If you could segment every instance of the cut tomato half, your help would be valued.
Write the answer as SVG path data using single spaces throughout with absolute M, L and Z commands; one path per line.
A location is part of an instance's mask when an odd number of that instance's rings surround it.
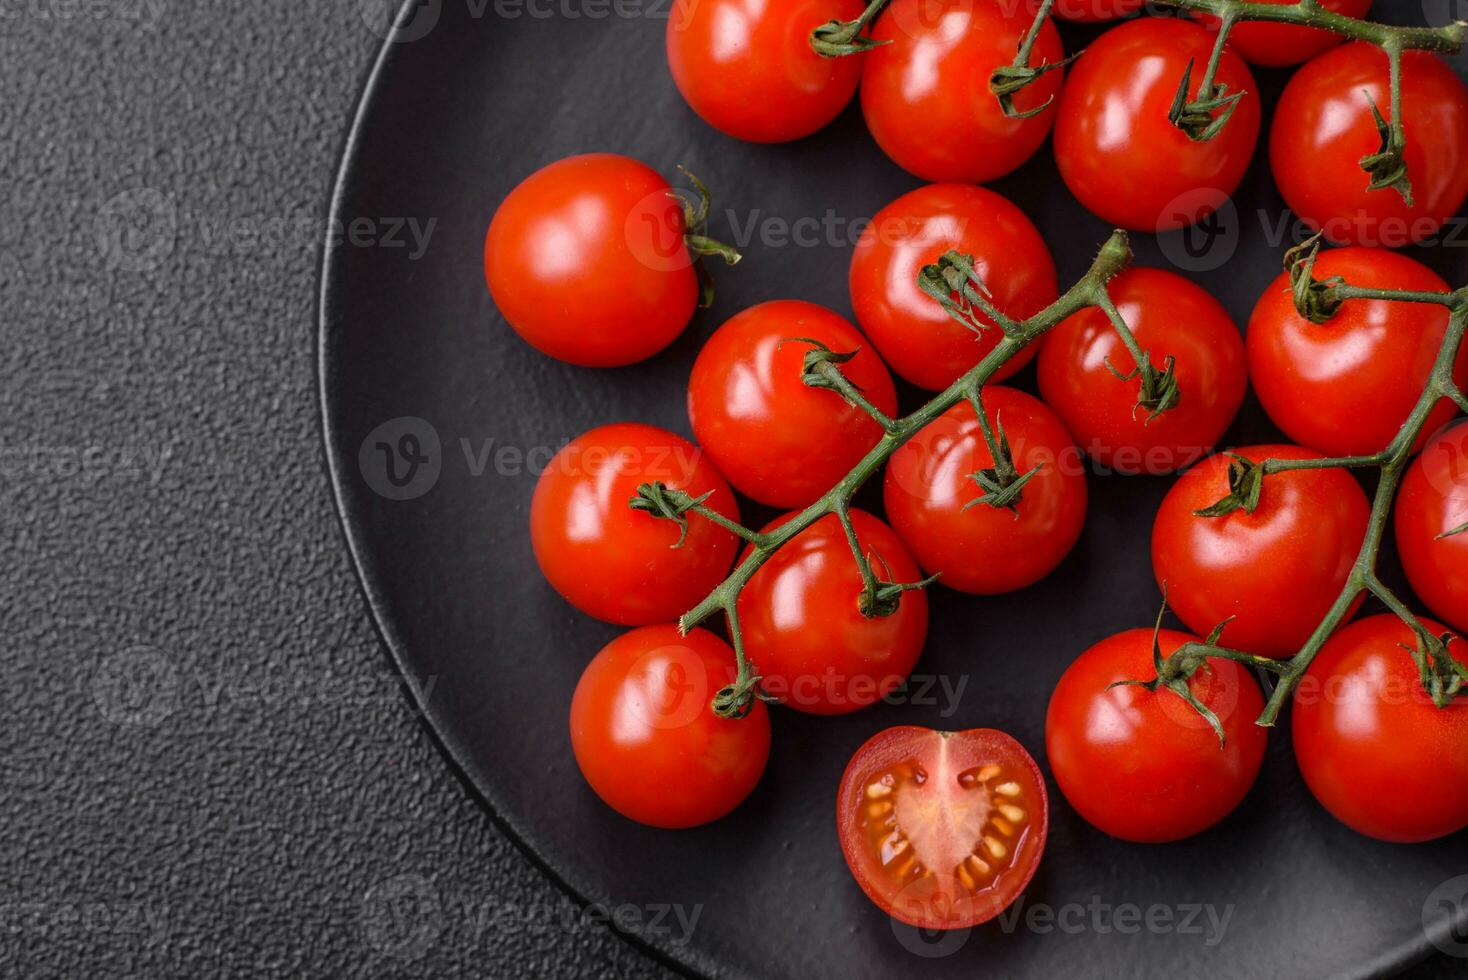
M 858 883 L 874 903 L 897 920 L 922 929 L 961 929 L 989 921 L 1010 905 L 1029 883 L 1040 861 L 1048 829 L 1048 801 L 1042 773 L 1029 753 L 1012 736 L 986 728 L 953 733 L 903 725 L 880 732 L 856 751 L 843 776 L 838 797 L 838 828 L 844 857 Z

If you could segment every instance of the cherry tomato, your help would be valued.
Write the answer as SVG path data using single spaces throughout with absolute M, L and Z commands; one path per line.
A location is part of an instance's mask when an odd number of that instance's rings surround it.
M 843 714 L 868 706 L 890 694 L 910 675 L 925 641 L 928 619 L 928 601 L 921 590 L 903 592 L 895 614 L 867 618 L 859 607 L 864 585 L 838 516 L 828 514 L 781 547 L 749 581 L 737 602 L 746 654 L 764 679 L 762 689 L 791 707 L 815 714 Z M 918 566 L 896 534 L 883 521 L 854 508 L 850 514 L 857 538 L 880 581 L 912 584 L 921 578 Z M 796 515 L 791 512 L 763 529 L 769 533 Z
M 1182 839 L 1212 827 L 1234 810 L 1247 794 L 1259 771 L 1267 742 L 1266 730 L 1253 723 L 1265 706 L 1257 684 L 1237 662 L 1213 657 L 1189 678 L 1188 685 L 1194 696 L 1217 716 L 1226 736 L 1223 746 L 1211 725 L 1176 692 L 1117 683 L 1129 680 L 1153 681 L 1152 629 L 1134 629 L 1114 635 L 1089 648 L 1066 670 L 1050 700 L 1046 721 L 1046 745 L 1051 771 L 1064 796 L 1085 820 L 1109 835 L 1133 842 L 1158 843 Z M 1165 629 L 1157 637 L 1164 657 L 1198 636 Z
M 939 391 L 981 361 L 1003 337 L 997 326 L 977 334 L 950 317 L 937 302 L 917 286 L 918 271 L 952 249 L 973 258 L 974 269 L 989 290 L 995 307 L 1014 320 L 1023 320 L 1039 312 L 1057 297 L 1056 271 L 1052 257 L 1037 229 L 1017 206 L 992 191 L 968 184 L 935 184 L 909 192 L 883 208 L 859 237 L 850 269 L 850 293 L 858 322 L 896 373 L 920 387 Z M 1034 354 L 1028 347 L 993 375 L 992 380 L 1001 380 L 1017 372 Z
M 1468 826 L 1468 700 L 1461 696 L 1444 709 L 1436 707 L 1422 685 L 1415 659 L 1402 645 L 1415 649 L 1417 640 L 1412 630 L 1393 614 L 1370 617 L 1345 627 L 1325 644 L 1298 685 L 1294 699 L 1292 726 L 1294 751 L 1302 775 L 1317 800 L 1338 819 L 1363 835 L 1390 842 L 1415 843 L 1446 836 Z M 1468 643 L 1454 636 L 1447 651 L 1460 665 L 1468 660 Z M 1439 636 L 1447 631 L 1441 624 L 1422 619 L 1422 625 Z
M 1435 436 L 1411 467 L 1402 483 L 1395 509 L 1395 531 L 1398 548 L 1411 586 L 1426 606 L 1459 631 L 1468 631 L 1468 531 L 1445 536 L 1468 523 L 1468 424 L 1460 424 Z
M 1160 376 L 1171 356 L 1180 393 L 1178 403 L 1154 417 L 1147 407 L 1137 407 L 1142 379 L 1120 380 L 1115 373 L 1130 374 L 1137 365 L 1104 312 L 1094 307 L 1068 317 L 1046 336 L 1039 361 L 1039 384 L 1044 399 L 1063 419 L 1083 450 L 1096 461 L 1119 472 L 1160 474 L 1184 468 L 1208 453 L 1230 424 L 1243 399 L 1247 385 L 1245 349 L 1240 333 L 1223 306 L 1203 289 L 1173 272 L 1141 267 L 1126 270 L 1108 285 L 1111 299 Z
M 685 227 L 681 205 L 668 196 L 669 184 L 653 169 L 626 156 L 598 153 L 570 157 L 548 165 L 521 182 L 497 209 L 484 242 L 484 269 L 490 293 L 505 319 L 526 342 L 547 355 L 578 365 L 597 367 L 619 366 L 642 360 L 665 348 L 687 326 L 698 301 L 697 275 L 683 239 Z
M 1085 23 L 1097 23 L 1112 20 L 1131 15 L 1141 9 L 1145 4 L 1145 0 L 1057 0 L 1052 9 L 1053 15 L 1063 20 Z
M 983 503 L 969 506 L 984 493 L 970 475 L 995 467 L 976 414 L 968 401 L 955 405 L 892 454 L 884 480 L 884 498 L 888 519 L 928 573 L 941 573 L 940 584 L 974 594 L 1000 594 L 1028 586 L 1050 573 L 1073 547 L 1084 524 L 1088 489 L 1079 454 L 1061 420 L 1036 398 L 1008 387 L 985 387 L 983 397 L 985 412 L 997 436 L 1000 423 L 1007 436 L 1018 475 L 1040 468 L 1024 487 L 1014 510 Z
M 988 83 L 995 69 L 1011 64 L 1034 15 L 1033 5 L 995 0 L 894 0 L 875 22 L 871 36 L 883 44 L 867 52 L 861 87 L 861 102 L 868 129 L 893 162 L 926 181 L 986 182 L 1012 172 L 1033 155 L 1048 134 L 1056 112 L 1053 105 L 1026 119 L 1006 117 Z M 1059 94 L 1064 70 L 1057 67 L 1012 98 L 1018 112 L 1034 111 Z M 1033 49 L 1031 65 L 1062 62 L 1065 53 L 1054 25 L 1046 20 Z
M 1266 476 L 1258 505 L 1252 515 L 1241 509 L 1217 518 L 1195 515 L 1230 493 L 1228 455 L 1211 456 L 1183 474 L 1165 497 L 1154 525 L 1152 544 L 1153 570 L 1176 615 L 1191 629 L 1204 635 L 1232 616 L 1219 641 L 1225 646 L 1280 660 L 1294 655 L 1310 636 L 1344 588 L 1366 532 L 1370 508 L 1363 489 L 1349 473 L 1339 469 L 1293 470 Z M 1262 445 L 1230 451 L 1249 460 L 1323 458 L 1314 451 L 1291 445 Z
M 767 709 L 757 700 L 743 719 L 720 718 L 709 705 L 714 695 L 736 677 L 734 652 L 723 640 L 700 628 L 682 637 L 674 624 L 638 627 L 612 641 L 591 660 L 578 683 L 570 707 L 571 744 L 581 772 L 598 796 L 616 811 L 633 820 L 656 827 L 683 828 L 705 824 L 727 814 L 748 796 L 760 779 L 769 755 L 770 729 Z
M 1257 85 L 1244 61 L 1230 51 L 1224 51 L 1216 78 L 1230 93 L 1245 92 L 1224 128 L 1207 141 L 1196 141 L 1167 118 L 1188 62 L 1194 62 L 1188 94 L 1195 99 L 1215 36 L 1200 26 L 1180 19 L 1147 17 L 1113 27 L 1088 47 L 1073 66 L 1060 102 L 1053 142 L 1062 179 L 1083 205 L 1105 221 L 1138 231 L 1160 231 L 1193 225 L 1217 209 L 1239 185 L 1252 157 L 1260 128 L 1261 110 Z
M 599 427 L 582 435 L 559 451 L 539 478 L 531 504 L 531 541 L 538 564 L 549 583 L 578 609 L 599 619 L 627 626 L 674 620 L 702 600 L 724 578 L 737 551 L 738 540 L 731 532 L 695 515 L 688 517 L 686 541 L 678 548 L 680 529 L 672 522 L 628 507 L 640 484 L 658 481 L 696 497 L 712 492 L 705 504 L 736 523 L 740 515 L 733 491 L 697 447 L 675 434 L 648 425 L 625 423 Z
M 1396 248 L 1432 237 L 1459 210 L 1468 194 L 1468 90 L 1452 68 L 1431 53 L 1407 51 L 1402 60 L 1402 123 L 1406 141 L 1405 158 L 1415 204 L 1409 205 L 1394 188 L 1368 190 L 1370 179 L 1358 161 L 1382 148 L 1369 100 L 1374 100 L 1385 118 L 1390 116 L 1389 67 L 1386 54 L 1372 45 L 1356 41 L 1320 54 L 1294 73 L 1279 100 L 1270 137 L 1270 161 L 1275 180 L 1285 200 L 1298 217 L 1336 243 Z
M 1261 22 L 1246 22 L 1235 25 L 1229 33 L 1228 45 L 1249 63 L 1260 66 L 1277 67 L 1299 64 L 1342 42 L 1342 37 L 1329 31 L 1293 25 Z M 1372 0 L 1317 0 L 1321 8 L 1353 18 L 1363 18 L 1370 9 Z M 1195 19 L 1210 30 L 1217 31 L 1219 20 L 1209 15 L 1197 15 Z M 1296 0 L 1260 0 L 1268 3 L 1291 4 Z
M 794 508 L 811 504 L 847 474 L 882 437 L 883 429 L 866 413 L 850 404 L 835 390 L 806 386 L 802 380 L 804 359 L 814 340 L 841 354 L 857 350 L 857 356 L 838 367 L 874 406 L 889 416 L 896 412 L 895 388 L 885 365 L 857 330 L 841 317 L 818 305 L 800 301 L 772 301 L 752 307 L 731 318 L 711 336 L 696 360 L 689 384 L 689 409 L 694 434 L 735 488 L 757 500 L 777 507 Z
M 877 733 L 857 750 L 841 779 L 837 804 L 837 823 L 843 855 L 856 881 L 871 900 L 892 918 L 921 929 L 962 929 L 990 920 L 1012 903 L 1027 886 L 1039 865 L 1048 829 L 1048 801 L 1042 773 L 1023 746 L 1007 734 L 989 728 L 950 732 L 902 725 Z
M 812 134 L 832 121 L 850 101 L 860 81 L 863 55 L 820 57 L 808 42 L 812 30 L 832 20 L 849 21 L 859 18 L 865 6 L 862 0 L 679 0 L 669 17 L 666 41 L 669 64 L 676 85 L 689 104 L 707 123 L 735 138 L 762 143 L 784 142 Z
M 1264 293 L 1251 316 L 1246 340 L 1251 378 L 1269 417 L 1293 440 L 1332 456 L 1373 454 L 1386 448 L 1406 421 L 1425 387 L 1444 341 L 1449 317 L 1447 309 L 1429 304 L 1352 299 L 1324 324 L 1313 324 L 1295 311 L 1288 274 L 1281 274 Z M 1323 280 L 1337 275 L 1360 287 L 1450 292 L 1450 288 L 1436 273 L 1410 258 L 1382 250 L 1352 247 L 1323 251 L 1315 262 L 1314 277 Z M 1451 402 L 1444 398 L 1434 411 L 1417 446 L 1456 413 Z M 1460 383 L 1468 379 L 1468 349 L 1465 345 L 1454 371 Z

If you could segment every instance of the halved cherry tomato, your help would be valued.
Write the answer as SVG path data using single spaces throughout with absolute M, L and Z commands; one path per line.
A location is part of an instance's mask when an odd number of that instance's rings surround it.
M 1212 658 L 1187 681 L 1192 694 L 1217 716 L 1226 736 L 1223 745 L 1211 725 L 1177 693 L 1164 687 L 1154 691 L 1121 682 L 1156 678 L 1152 656 L 1153 630 L 1135 629 L 1112 636 L 1089 648 L 1064 672 L 1051 698 L 1046 719 L 1047 755 L 1053 776 L 1065 797 L 1084 819 L 1107 834 L 1132 842 L 1157 843 L 1182 839 L 1212 827 L 1235 809 L 1253 785 L 1264 757 L 1267 730 L 1254 723 L 1265 703 L 1249 672 L 1232 659 Z M 1199 637 L 1164 629 L 1156 637 L 1164 657 Z
M 832 20 L 849 21 L 859 18 L 866 5 L 860 0 L 679 0 L 669 15 L 666 43 L 669 65 L 676 85 L 691 107 L 709 124 L 735 138 L 762 143 L 784 142 L 812 134 L 832 121 L 852 98 L 861 76 L 863 54 L 823 58 L 812 49 L 809 40 L 812 30 Z
M 729 486 L 697 447 L 675 434 L 650 426 L 626 422 L 592 429 L 558 451 L 539 478 L 531 504 L 531 542 L 541 570 L 552 586 L 581 611 L 610 623 L 637 625 L 674 620 L 702 600 L 726 575 L 739 545 L 733 533 L 694 515 L 688 519 L 687 539 L 676 549 L 681 530 L 673 523 L 627 506 L 641 483 L 660 482 L 696 497 L 712 492 L 705 504 L 736 523 L 739 518 L 738 502 Z
M 1133 267 L 1120 274 L 1107 286 L 1113 302 L 1158 374 L 1165 370 L 1169 356 L 1175 359 L 1175 377 L 1181 394 L 1176 404 L 1154 417 L 1150 408 L 1137 406 L 1142 379 L 1120 380 L 1137 366 L 1104 312 L 1093 307 L 1071 316 L 1046 335 L 1038 366 L 1040 389 L 1045 400 L 1065 422 L 1083 451 L 1101 464 L 1122 473 L 1166 473 L 1186 467 L 1209 452 L 1228 427 L 1243 400 L 1247 384 L 1244 342 L 1235 324 L 1220 303 L 1200 287 L 1178 275 L 1159 269 Z
M 823 517 L 778 550 L 749 581 L 737 600 L 746 654 L 763 679 L 762 689 L 789 707 L 816 714 L 843 714 L 871 705 L 891 693 L 910 675 L 926 638 L 929 602 L 921 590 L 903 592 L 894 614 L 865 616 L 860 605 L 864 583 L 837 515 Z M 869 513 L 854 509 L 849 513 L 859 541 L 879 580 L 891 583 L 913 583 L 921 578 L 918 566 L 894 531 Z M 764 528 L 769 533 L 796 515 L 791 512 Z
M 1361 158 L 1377 153 L 1383 144 L 1370 106 L 1373 99 L 1385 118 L 1390 116 L 1389 63 L 1383 50 L 1363 42 L 1352 42 L 1318 55 L 1293 74 L 1276 107 L 1270 141 L 1270 161 L 1275 180 L 1287 204 L 1304 221 L 1334 243 L 1396 248 L 1434 236 L 1468 198 L 1468 90 L 1453 69 L 1432 53 L 1409 51 L 1402 56 L 1402 124 L 1406 140 L 1405 159 L 1414 202 L 1410 206 L 1394 188 L 1368 189 L 1370 178 L 1360 165 Z
M 999 594 L 1025 587 L 1048 575 L 1074 546 L 1083 528 L 1087 505 L 1087 486 L 1082 460 L 1063 423 L 1038 398 L 1001 386 L 984 388 L 984 409 L 997 436 L 1000 424 L 1008 439 L 1017 473 L 1022 476 L 1038 466 L 1013 509 L 974 502 L 985 493 L 970 475 L 995 466 L 975 411 L 967 401 L 955 405 L 892 454 L 884 481 L 884 500 L 888 519 L 928 573 L 941 573 L 940 585 L 975 594 Z
M 1223 129 L 1206 141 L 1195 140 L 1168 119 L 1184 71 L 1193 63 L 1188 96 L 1195 99 L 1215 36 L 1195 23 L 1171 18 L 1146 17 L 1111 28 L 1090 46 L 1074 64 L 1060 100 L 1054 139 L 1055 156 L 1064 182 L 1086 208 L 1106 221 L 1134 230 L 1152 232 L 1189 226 L 1216 210 L 1238 186 L 1250 162 L 1260 129 L 1261 108 L 1257 85 L 1244 60 L 1225 49 L 1216 78 L 1231 93 L 1244 93 Z
M 1461 696 L 1444 708 L 1436 707 L 1423 686 L 1412 653 L 1418 642 L 1412 630 L 1393 614 L 1365 618 L 1342 629 L 1324 645 L 1297 687 L 1292 708 L 1292 742 L 1301 773 L 1316 799 L 1340 821 L 1362 834 L 1385 841 L 1411 843 L 1436 839 L 1468 827 L 1468 698 Z M 1468 643 L 1454 636 L 1447 651 L 1460 665 L 1468 662 Z M 1437 636 L 1447 632 L 1443 625 L 1424 618 L 1422 625 Z
M 808 386 L 802 381 L 804 358 L 817 342 L 838 353 L 857 352 L 855 358 L 838 366 L 874 406 L 889 416 L 896 412 L 895 388 L 885 365 L 859 332 L 840 316 L 812 303 L 788 300 L 763 303 L 735 315 L 711 336 L 697 358 L 689 383 L 689 413 L 696 438 L 735 487 L 757 501 L 788 509 L 810 505 L 851 470 L 884 434 L 880 425 L 833 390 Z
M 1246 339 L 1251 379 L 1268 415 L 1292 440 L 1332 456 L 1373 454 L 1386 448 L 1408 418 L 1430 376 L 1446 334 L 1449 315 L 1445 308 L 1431 304 L 1360 300 L 1347 301 L 1327 322 L 1318 325 L 1300 316 L 1294 306 L 1288 274 L 1281 274 L 1262 295 L 1251 316 Z M 1406 256 L 1378 249 L 1351 247 L 1321 251 L 1312 275 L 1322 281 L 1338 275 L 1354 286 L 1432 292 L 1450 292 L 1450 287 L 1433 270 Z M 1432 413 L 1418 445 L 1457 412 L 1451 402 L 1444 398 Z M 1468 347 L 1464 345 L 1454 373 L 1460 383 L 1468 379 Z
M 1222 645 L 1273 658 L 1292 657 L 1307 640 L 1342 592 L 1365 536 L 1371 506 L 1352 474 L 1336 468 L 1286 471 L 1264 477 L 1259 504 L 1252 515 L 1241 509 L 1219 518 L 1195 514 L 1230 494 L 1229 455 L 1219 454 L 1206 459 L 1182 475 L 1163 500 L 1154 525 L 1152 547 L 1154 573 L 1176 615 L 1192 630 L 1205 635 L 1232 616 L 1221 637 Z M 1323 459 L 1314 451 L 1291 445 L 1262 445 L 1229 451 L 1257 463 L 1267 459 Z
M 1262 22 L 1246 22 L 1235 25 L 1229 33 L 1228 45 L 1251 64 L 1270 67 L 1296 65 L 1342 42 L 1342 36 L 1329 31 L 1293 25 Z M 1321 8 L 1353 18 L 1363 18 L 1370 9 L 1372 0 L 1317 0 Z M 1216 32 L 1219 20 L 1209 15 L 1194 15 L 1198 22 Z M 1291 5 L 1296 0 L 1259 0 L 1264 2 Z
M 1003 336 L 997 326 L 978 334 L 953 319 L 917 285 L 919 271 L 952 249 L 969 256 L 996 309 L 1015 320 L 1024 320 L 1057 299 L 1056 269 L 1050 253 L 1036 228 L 1018 207 L 993 191 L 967 184 L 934 184 L 911 191 L 884 207 L 862 233 L 853 255 L 849 279 L 852 302 L 858 323 L 896 373 L 918 386 L 937 391 L 945 388 L 995 348 Z M 1033 346 L 1022 351 L 994 374 L 991 380 L 999 381 L 1015 373 L 1035 355 Z
M 1034 4 L 1007 0 L 894 0 L 875 22 L 871 36 L 882 45 L 867 52 L 860 92 L 866 123 L 875 140 L 895 163 L 926 181 L 986 182 L 1007 174 L 1029 159 L 1044 141 L 1056 114 L 1053 104 L 1029 118 L 1006 118 L 988 83 L 994 70 L 1010 64 L 1033 19 Z M 1064 70 L 1057 67 L 1014 96 L 1014 106 L 1021 114 L 1038 109 L 1059 94 Z M 1059 63 L 1065 57 L 1058 32 L 1047 19 L 1033 48 L 1031 65 Z
M 648 358 L 670 344 L 688 324 L 698 301 L 697 275 L 683 237 L 686 229 L 681 205 L 668 196 L 669 184 L 653 169 L 624 155 L 597 153 L 564 158 L 530 175 L 509 194 L 493 216 L 484 244 L 484 268 L 489 290 L 506 321 L 528 343 L 545 354 L 577 365 L 599 367 L 625 365 Z
M 1459 424 L 1435 436 L 1412 465 L 1402 483 L 1395 509 L 1395 538 L 1409 582 L 1419 598 L 1433 612 L 1459 630 L 1468 631 L 1468 530 L 1450 533 L 1468 525 L 1468 424 Z
M 880 732 L 859 748 L 844 773 L 838 790 L 837 823 L 843 854 L 856 881 L 871 900 L 894 919 L 922 929 L 962 929 L 993 919 L 1016 899 L 1032 878 L 1041 860 L 1048 828 L 1048 802 L 1042 774 L 1029 753 L 1009 735 L 986 728 L 951 733 L 904 725 Z
M 747 797 L 759 780 L 768 759 L 770 740 L 768 713 L 762 703 L 753 701 L 749 715 L 736 719 L 720 718 L 709 705 L 713 696 L 736 676 L 734 652 L 723 640 L 700 628 L 683 637 L 673 624 L 640 627 L 613 640 L 591 660 L 578 683 L 571 703 L 570 734 L 577 765 L 593 789 L 609 806 L 630 819 L 656 827 L 683 828 L 707 823 L 728 813 Z

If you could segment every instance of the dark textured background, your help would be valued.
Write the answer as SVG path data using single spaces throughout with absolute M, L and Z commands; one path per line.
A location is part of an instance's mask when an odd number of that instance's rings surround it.
M 0 321 L 5 369 L 0 385 L 0 524 L 4 545 L 0 703 L 0 974 L 7 976 L 661 976 L 664 972 L 598 925 L 587 925 L 503 836 L 452 775 L 406 705 L 370 625 L 341 542 L 321 462 L 312 353 L 322 218 L 347 123 L 379 41 L 352 0 L 187 4 L 179 0 L 3 0 L 0 4 L 0 196 Z M 1442 960 L 1421 975 L 1468 975 L 1464 961 Z M 117 246 L 131 235 L 157 244 L 140 252 Z

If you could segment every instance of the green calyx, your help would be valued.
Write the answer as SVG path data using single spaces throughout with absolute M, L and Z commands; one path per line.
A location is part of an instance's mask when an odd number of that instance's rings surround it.
M 680 528 L 679 540 L 670 547 L 675 549 L 683 547 L 688 533 L 687 513 L 703 505 L 712 496 L 713 490 L 695 498 L 680 490 L 668 487 L 660 482 L 641 484 L 637 489 L 637 494 L 629 500 L 629 507 L 634 510 L 649 513 L 654 517 L 672 521 Z
M 1199 668 L 1211 670 L 1204 649 L 1216 646 L 1223 630 L 1231 619 L 1219 624 L 1202 644 L 1185 644 L 1168 657 L 1164 657 L 1160 648 L 1160 633 L 1167 606 L 1165 596 L 1154 625 L 1152 650 L 1155 676 L 1150 682 L 1137 679 L 1116 681 L 1107 689 L 1122 686 L 1137 686 L 1154 693 L 1164 689 L 1181 698 L 1208 723 L 1218 737 L 1221 749 L 1226 747 L 1226 734 L 1216 713 L 1197 697 L 1189 681 Z
M 975 260 L 973 256 L 951 250 L 939 257 L 938 261 L 924 266 L 919 270 L 917 284 L 922 291 L 939 304 L 948 315 L 975 333 L 981 335 L 996 324 L 1007 334 L 1013 333 L 1016 326 L 993 305 L 991 293 L 974 268 Z
M 1054 103 L 1054 95 L 1046 99 L 1040 104 L 1030 109 L 1021 111 L 1014 104 L 1014 96 L 1048 73 L 1065 67 L 1079 57 L 1080 51 L 1060 61 L 1033 66 L 1026 64 L 1012 64 L 997 68 L 990 77 L 990 89 L 996 97 L 1003 114 L 1010 119 L 1027 119 L 1041 114 Z
M 1318 280 L 1312 275 L 1319 254 L 1323 235 L 1317 234 L 1304 242 L 1288 250 L 1284 257 L 1284 265 L 1291 282 L 1293 302 L 1298 313 L 1311 322 L 1322 326 L 1339 311 L 1343 301 L 1337 294 L 1337 290 L 1346 283 L 1342 277 L 1336 276 L 1326 280 Z
M 1140 377 L 1139 396 L 1133 410 L 1133 419 L 1140 410 L 1148 413 L 1144 424 L 1149 423 L 1179 403 L 1181 399 L 1181 392 L 1175 370 L 1175 357 L 1165 356 L 1163 371 L 1159 372 L 1151 363 L 1149 354 L 1144 352 L 1136 367 L 1130 372 L 1124 374 L 1113 367 L 1108 359 L 1105 365 L 1113 375 L 1124 383 Z
M 859 18 L 849 21 L 831 20 L 815 28 L 810 35 L 809 44 L 813 51 L 822 57 L 833 58 L 859 54 L 891 42 L 874 40 L 866 32 L 868 27 L 885 5 L 888 0 L 872 0 Z
M 1436 536 L 1435 540 L 1441 540 L 1463 534 L 1468 532 L 1468 522 L 1450 530 L 1444 532 Z
M 1406 141 L 1404 131 L 1395 121 L 1388 123 L 1374 99 L 1367 95 L 1381 142 L 1380 148 L 1375 152 L 1362 157 L 1358 163 L 1370 178 L 1369 190 L 1393 189 L 1397 191 L 1408 207 L 1413 206 L 1414 199 L 1405 156 Z
M 1223 517 L 1240 510 L 1252 515 L 1260 503 L 1265 473 L 1262 466 L 1236 453 L 1225 453 L 1231 460 L 1228 471 L 1229 493 L 1211 506 L 1194 512 L 1194 516 L 1205 518 Z
M 1418 644 L 1412 647 L 1401 645 L 1402 649 L 1409 652 L 1418 666 L 1420 682 L 1431 698 L 1436 707 L 1443 708 L 1454 702 L 1468 682 L 1468 669 L 1451 655 L 1449 647 L 1455 638 L 1451 633 L 1434 635 L 1419 626 L 1414 626 Z
M 997 439 L 995 433 L 990 431 L 981 407 L 976 404 L 975 408 L 980 418 L 993 460 L 992 467 L 968 474 L 984 493 L 963 506 L 964 511 L 982 504 L 998 509 L 1009 509 L 1017 521 L 1024 488 L 1043 467 L 1042 462 L 1023 474 L 1018 473 L 1002 419 L 996 419 Z
M 703 260 L 710 256 L 717 256 L 729 266 L 735 266 L 743 257 L 735 248 L 707 236 L 706 231 L 712 200 L 709 189 L 698 177 L 680 164 L 677 169 L 693 186 L 693 191 L 675 188 L 668 191 L 668 196 L 679 203 L 683 212 L 685 245 L 694 257 L 694 265 L 699 287 L 699 308 L 711 307 L 714 297 L 714 282 Z
M 1195 61 L 1190 60 L 1185 69 L 1168 114 L 1169 121 L 1183 131 L 1195 142 L 1206 142 L 1218 134 L 1229 120 L 1245 93 L 1241 91 L 1230 93 L 1227 84 L 1206 81 L 1201 85 L 1197 96 L 1190 100 L 1188 96 Z

